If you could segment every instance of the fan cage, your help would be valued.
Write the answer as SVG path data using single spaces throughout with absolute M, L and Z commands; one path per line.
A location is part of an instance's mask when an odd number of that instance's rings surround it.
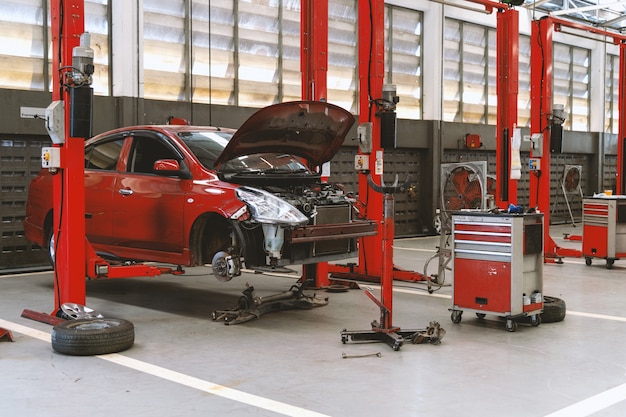
M 452 212 L 463 210 L 485 210 L 487 207 L 487 161 L 477 161 L 472 162 L 441 164 L 440 187 L 441 207 L 440 211 L 442 231 L 447 231 L 451 229 L 451 216 Z

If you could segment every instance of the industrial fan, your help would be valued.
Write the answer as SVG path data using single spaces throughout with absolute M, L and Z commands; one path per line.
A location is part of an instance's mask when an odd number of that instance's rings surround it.
M 495 178 L 487 176 L 487 161 L 476 162 L 441 164 L 440 187 L 441 207 L 433 220 L 433 228 L 440 236 L 440 240 L 437 253 L 430 257 L 424 266 L 424 274 L 428 282 L 428 291 L 432 293 L 433 285 L 441 287 L 445 284 L 445 276 L 446 270 L 450 270 L 449 264 L 452 254 L 449 244 L 452 225 L 451 212 L 462 210 L 477 210 L 486 209 L 489 193 L 493 196 L 495 192 Z M 436 272 L 430 273 L 429 264 L 437 258 Z
M 562 177 L 560 182 L 561 186 L 562 194 L 566 204 L 572 225 L 575 226 L 575 223 L 571 208 L 569 196 L 574 195 L 578 195 L 581 199 L 581 203 L 583 198 L 583 193 L 581 185 L 582 175 L 582 166 L 578 165 L 565 165 Z M 559 193 L 553 203 L 551 210 L 551 215 L 552 215 L 561 196 Z
M 489 184 L 488 178 L 486 174 L 487 170 L 487 161 L 479 161 L 477 162 L 453 163 L 441 165 L 441 177 L 440 184 L 441 206 L 439 222 L 441 231 L 446 231 L 450 229 L 451 225 L 450 213 L 454 211 L 463 210 L 475 210 L 487 208 L 487 188 Z M 491 185 L 495 190 L 495 179 L 492 179 Z M 435 220 L 435 227 L 437 230 L 437 220 Z

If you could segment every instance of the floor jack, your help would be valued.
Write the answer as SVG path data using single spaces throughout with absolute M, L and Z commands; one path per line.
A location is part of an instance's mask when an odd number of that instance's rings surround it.
M 433 344 L 439 344 L 446 332 L 436 321 L 431 322 L 426 329 L 402 330 L 398 327 L 392 325 L 393 270 L 394 208 L 394 193 L 407 191 L 410 180 L 410 175 L 405 183 L 399 186 L 397 175 L 394 185 L 386 187 L 381 177 L 381 186 L 374 183 L 372 177 L 368 174 L 368 182 L 371 188 L 376 192 L 384 194 L 384 207 L 382 231 L 383 268 L 381 278 L 381 300 L 377 299 L 369 290 L 365 290 L 365 294 L 380 307 L 380 322 L 372 321 L 372 330 L 342 330 L 341 339 L 344 344 L 349 340 L 356 341 L 377 341 L 384 342 L 395 351 L 399 350 L 406 339 L 415 344 L 428 341 Z

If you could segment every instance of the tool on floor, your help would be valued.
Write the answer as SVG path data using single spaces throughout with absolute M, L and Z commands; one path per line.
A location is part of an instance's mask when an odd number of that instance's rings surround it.
M 344 359 L 355 358 L 374 357 L 382 357 L 382 354 L 379 352 L 367 354 L 348 355 L 348 354 L 342 352 L 342 358 Z
M 315 296 L 310 296 L 303 293 L 307 281 L 298 286 L 294 284 L 289 291 L 262 297 L 255 295 L 253 286 L 247 286 L 239 300 L 237 306 L 227 310 L 217 310 L 212 313 L 213 320 L 223 320 L 226 325 L 243 323 L 257 318 L 266 313 L 274 311 L 294 309 L 309 309 L 315 307 L 323 306 L 328 304 L 328 298 L 323 299 Z
M 7 341 L 14 342 L 14 340 L 12 334 L 9 330 L 2 328 L 0 328 L 0 342 Z
M 437 322 L 431 322 L 429 328 L 422 330 L 402 330 L 392 324 L 393 271 L 394 209 L 394 192 L 406 192 L 410 182 L 411 176 L 409 175 L 406 182 L 398 187 L 398 176 L 392 186 L 386 186 L 382 180 L 380 186 L 374 183 L 370 174 L 367 179 L 370 186 L 375 192 L 384 194 L 382 231 L 382 253 L 381 296 L 379 301 L 369 290 L 365 290 L 365 294 L 380 307 L 380 322 L 376 321 L 371 322 L 372 330 L 353 331 L 344 329 L 341 333 L 342 343 L 346 343 L 350 339 L 354 341 L 383 341 L 395 351 L 399 349 L 407 338 L 414 343 L 421 343 L 427 340 L 434 344 L 439 344 L 445 332 Z

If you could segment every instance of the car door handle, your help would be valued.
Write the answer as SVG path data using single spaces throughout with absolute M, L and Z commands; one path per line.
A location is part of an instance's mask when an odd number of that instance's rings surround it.
M 122 195 L 132 195 L 133 193 L 133 191 L 129 189 L 120 189 L 118 192 Z

